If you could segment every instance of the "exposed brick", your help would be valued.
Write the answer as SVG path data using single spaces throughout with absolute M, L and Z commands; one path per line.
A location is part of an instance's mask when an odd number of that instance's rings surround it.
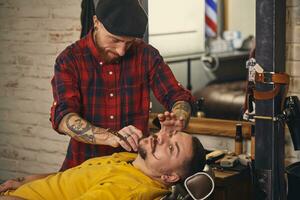
M 15 17 L 26 18 L 45 18 L 49 17 L 49 8 L 40 6 L 39 7 L 35 7 L 31 5 L 24 7 L 0 7 L 0 18 L 7 18 L 12 17 L 17 18 Z
M 28 174 L 57 171 L 60 167 L 63 161 L 67 148 L 69 137 L 57 134 L 52 128 L 49 119 L 49 112 L 53 99 L 51 85 L 50 81 L 53 75 L 55 59 L 60 52 L 73 42 L 79 39 L 80 31 L 80 6 L 81 0 L 2 0 L 0 3 L 0 65 L 1 69 L 0 78 L 0 161 L 0 180 L 17 177 Z
M 76 31 L 80 36 L 81 25 L 79 20 L 77 19 L 54 19 L 48 18 L 44 19 L 36 18 L 16 18 L 4 19 L 0 18 L 0 30 L 13 31 L 66 31 Z
M 290 18 L 291 21 L 290 24 L 295 25 L 300 25 L 300 6 L 298 7 L 296 7 L 290 8 L 291 17 Z
M 9 135 L 3 134 L 1 132 L 1 139 L 0 144 L 3 145 L 7 145 L 14 148 L 24 149 L 32 151 L 46 152 L 50 153 L 59 154 L 65 153 L 67 149 L 67 143 L 63 141 L 53 141 L 49 142 L 48 140 L 44 140 L 36 137 L 33 137 L 24 135 L 23 134 L 21 138 L 20 135 L 13 134 Z
M 59 170 L 59 166 L 55 165 L 44 164 L 33 161 L 19 161 L 17 167 L 16 166 L 17 171 L 28 174 L 38 174 L 51 173 L 56 172 Z
M 50 0 L 52 1 L 46 0 L 42 0 L 44 5 L 50 7 L 59 7 L 59 8 L 68 6 L 73 5 L 73 6 L 76 5 L 80 5 L 81 1 L 82 0 Z
M 64 160 L 65 156 L 64 154 L 57 154 L 42 152 L 44 153 L 39 153 L 37 156 L 37 162 L 45 164 L 49 164 L 59 166 L 61 166 Z
M 297 77 L 292 77 L 290 80 L 290 84 L 289 91 L 292 92 L 299 92 L 300 84 L 300 77 L 295 78 Z
M 49 31 L 73 31 L 75 32 L 73 33 L 78 35 L 78 40 L 80 36 L 81 25 L 80 20 L 76 19 L 62 19 L 64 20 L 57 18 L 47 20 L 47 23 L 43 24 L 44 25 L 40 27 L 42 28 Z
M 299 100 L 300 98 L 300 91 L 296 91 L 298 92 L 288 92 L 287 96 L 298 96 Z
M 0 115 L 0 122 L 2 120 L 6 120 L 8 117 L 8 111 L 6 110 L 1 110 Z
M 300 44 L 298 44 L 294 43 L 294 44 L 287 45 L 286 52 L 286 59 L 289 60 L 296 60 L 294 61 L 300 60 Z
M 23 177 L 27 175 L 29 174 L 20 173 L 12 170 L 11 172 L 8 168 L 8 170 L 1 170 L 0 168 L 0 178 L 1 176 L 0 181 L 2 181 L 7 180 L 19 177 Z
M 11 53 L 31 55 L 57 55 L 60 51 L 66 47 L 66 44 L 46 44 L 28 43 L 24 43 L 23 45 L 22 43 L 22 48 L 20 48 L 19 44 L 11 44 L 10 47 L 10 51 Z
M 8 0 L 5 5 L 11 7 L 27 7 L 29 5 L 39 6 L 43 5 L 43 2 L 40 0 L 29 0 L 23 1 L 25 0 Z
M 9 54 L 13 55 L 11 49 L 10 51 L 11 43 L 12 42 L 4 41 L 0 41 L 0 54 L 4 55 Z M 1 35 L 1 31 L 0 33 Z
M 51 68 L 52 72 L 54 72 L 54 66 L 57 55 L 35 55 L 33 59 L 34 59 L 35 66 L 42 68 L 46 68 L 47 67 Z
M 32 32 L 16 31 L 12 31 L 8 30 L 10 31 L 2 31 L 0 35 L 0 40 L 4 41 L 19 42 L 25 42 L 38 43 L 42 43 L 47 37 L 47 33 L 45 32 Z
M 50 11 L 52 11 L 52 16 L 53 18 L 57 18 L 64 19 L 64 18 L 79 19 L 80 17 L 81 9 L 80 5 L 73 5 L 61 8 L 63 7 L 55 8 L 54 8 Z
M 14 88 L 9 91 L 8 92 L 9 96 L 13 96 L 13 97 L 26 99 L 35 100 L 41 102 L 48 102 L 51 104 L 53 100 L 52 94 L 50 90 L 50 93 L 49 90 L 41 90 L 36 88 L 32 89 L 26 88 Z M 49 108 L 50 110 L 50 107 Z
M 78 40 L 78 34 L 73 32 L 50 32 L 49 35 L 49 43 L 71 43 L 77 40 Z
M 290 61 L 286 62 L 286 71 L 289 75 L 294 76 L 300 76 L 300 62 L 298 61 Z
M 0 169 L 3 170 L 9 170 L 9 171 L 13 170 L 13 167 L 17 165 L 17 161 L 16 160 L 4 158 L 0 157 L 0 164 L 1 162 Z
M 18 64 L 21 65 L 28 65 L 32 66 L 34 63 L 33 57 L 31 56 L 25 55 L 27 56 L 23 55 L 22 56 L 18 56 L 17 61 L 18 59 Z
M 11 97 L 5 97 L 7 98 L 2 97 L 0 100 L 0 109 L 14 110 L 26 113 L 34 113 L 47 114 L 49 113 L 49 109 L 47 109 L 51 106 L 49 103 L 43 102 L 39 102 L 31 100 L 17 99 L 13 101 L 12 102 Z
M 0 75 L 0 80 L 2 80 L 4 81 L 3 82 L 7 81 L 9 79 L 14 79 L 12 80 L 19 78 L 22 74 L 22 69 L 16 65 L 12 64 L 14 65 L 8 64 L 3 64 Z M 6 78 L 9 76 L 11 78 Z M 1 83 L 2 81 L 0 81 Z
M 1 120 L 3 121 L 0 121 L 0 125 L 1 129 L 0 130 L 0 134 L 5 134 L 3 135 L 7 134 L 22 133 L 22 129 L 27 126 L 28 126 L 30 125 L 18 124 L 11 122 L 5 121 Z
M 17 8 L 9 7 L 0 7 L 0 19 L 6 18 L 15 17 L 17 12 Z
M 36 161 L 37 159 L 38 152 L 34 151 L 27 150 L 14 148 L 8 147 L 0 147 L 0 156 L 3 158 L 11 159 L 16 160 L 21 160 Z
M 286 4 L 288 7 L 295 6 L 299 6 L 300 4 L 299 0 L 286 0 Z
M 20 8 L 16 14 L 17 17 L 21 17 L 36 18 L 48 18 L 49 16 L 49 8 L 48 8 L 44 6 L 34 6 L 30 5 L 25 7 L 20 7 Z
M 70 136 L 66 135 L 62 135 L 57 133 L 57 132 L 53 130 L 50 124 L 49 123 L 49 127 L 46 127 L 36 126 L 34 130 L 34 134 L 38 137 L 45 140 L 52 141 L 58 141 L 66 143 L 68 143 L 70 139 Z M 60 153 L 64 153 L 66 152 L 62 152 Z
M 300 26 L 293 26 L 293 27 L 288 29 L 286 32 L 286 42 L 293 43 L 300 43 Z
M 45 117 L 45 115 L 44 114 L 34 113 L 25 113 L 18 111 L 12 110 L 14 111 L 6 111 L 7 113 L 7 121 L 19 123 L 24 124 L 33 125 L 37 125 L 41 119 L 41 117 Z
M 38 30 L 41 25 L 40 24 L 45 20 L 42 20 L 38 18 L 8 18 L 10 19 L 4 18 L 0 18 L 0 30 L 13 31 L 23 31 L 34 30 Z
M 6 54 L 0 54 L 0 61 L 1 69 L 4 68 L 2 67 L 7 65 L 5 64 L 16 64 L 17 62 L 17 57 L 16 55 Z M 2 70 L 0 71 L 2 72 Z
M 20 88 L 26 88 L 26 87 L 39 89 L 51 91 L 50 79 L 36 78 L 26 77 L 22 77 L 18 80 L 18 84 L 20 85 Z

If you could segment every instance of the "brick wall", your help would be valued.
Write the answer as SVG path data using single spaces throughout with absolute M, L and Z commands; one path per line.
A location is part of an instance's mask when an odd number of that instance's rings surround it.
M 52 130 L 49 120 L 49 112 L 52 101 L 52 95 L 50 81 L 53 74 L 53 66 L 56 56 L 69 44 L 79 38 L 80 34 L 80 14 L 81 10 L 80 6 L 81 0 L 1 0 L 0 3 L 0 179 L 4 179 L 21 176 L 27 174 L 57 171 L 62 163 L 66 150 L 68 137 L 59 135 Z
M 286 14 L 286 69 L 287 73 L 291 75 L 291 80 L 290 87 L 288 95 L 296 95 L 300 100 L 300 0 L 287 0 L 286 3 L 287 7 Z M 300 161 L 300 152 L 294 151 L 289 134 L 286 134 L 286 159 L 291 162 Z M 288 129 L 286 129 L 286 133 L 288 133 Z

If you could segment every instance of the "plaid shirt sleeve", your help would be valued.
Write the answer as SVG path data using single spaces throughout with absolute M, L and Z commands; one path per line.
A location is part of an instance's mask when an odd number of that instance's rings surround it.
M 80 95 L 78 87 L 76 69 L 74 64 L 74 60 L 71 59 L 71 56 L 67 56 L 66 50 L 57 58 L 54 69 L 54 76 L 51 82 L 52 85 L 54 102 L 51 108 L 51 118 L 52 126 L 58 133 L 58 127 L 60 122 L 65 115 L 72 112 L 80 114 Z
M 152 58 L 150 62 L 150 68 L 149 73 L 150 85 L 152 89 L 155 96 L 158 100 L 164 107 L 170 111 L 175 102 L 180 101 L 185 101 L 189 103 L 193 109 L 195 104 L 195 99 L 188 90 L 183 87 L 176 79 L 173 74 L 170 68 L 164 61 L 162 57 L 157 50 L 154 49 L 151 55 Z

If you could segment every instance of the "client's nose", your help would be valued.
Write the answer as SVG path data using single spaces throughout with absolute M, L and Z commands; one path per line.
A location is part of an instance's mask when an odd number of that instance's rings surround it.
M 166 132 L 162 132 L 158 134 L 157 138 L 158 142 L 157 140 L 158 144 L 162 145 L 161 144 L 167 143 L 166 142 L 169 138 L 169 134 Z

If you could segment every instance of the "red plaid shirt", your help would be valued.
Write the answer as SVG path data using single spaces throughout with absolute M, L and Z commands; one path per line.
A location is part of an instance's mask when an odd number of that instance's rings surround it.
M 58 57 L 55 64 L 55 72 L 52 82 L 54 101 L 51 111 L 51 120 L 53 128 L 57 131 L 61 119 L 68 113 L 72 112 L 77 113 L 92 124 L 99 127 L 119 130 L 125 126 L 132 125 L 141 130 L 144 134 L 148 135 L 148 124 L 150 97 L 150 89 L 152 89 L 154 94 L 159 101 L 164 105 L 167 110 L 171 110 L 172 106 L 176 101 L 183 100 L 192 103 L 193 99 L 189 91 L 185 90 L 176 80 L 170 69 L 165 63 L 157 50 L 143 41 L 135 43 L 126 53 L 117 64 L 103 64 L 92 38 L 92 31 L 86 37 L 67 47 Z M 66 157 L 61 170 L 76 166 L 89 158 L 98 156 L 109 155 L 122 149 L 103 145 L 92 145 L 79 142 L 71 137 Z

